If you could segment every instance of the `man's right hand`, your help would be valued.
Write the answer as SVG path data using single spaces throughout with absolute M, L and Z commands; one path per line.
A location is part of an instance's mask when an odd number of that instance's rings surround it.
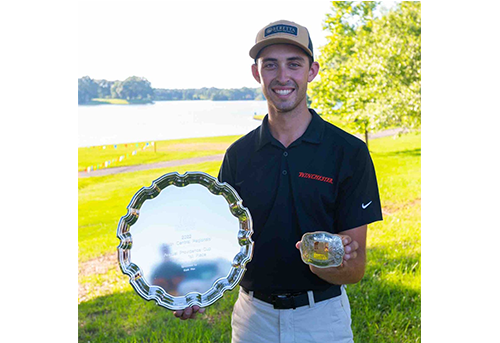
M 199 306 L 195 305 L 196 306 L 188 307 L 183 310 L 178 310 L 173 312 L 174 316 L 181 319 L 181 320 L 194 319 L 196 318 L 196 314 L 199 313 L 201 314 L 205 312 L 205 308 L 200 308 Z

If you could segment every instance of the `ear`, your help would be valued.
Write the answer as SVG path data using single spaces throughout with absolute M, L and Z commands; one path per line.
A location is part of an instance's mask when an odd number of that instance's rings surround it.
M 252 67 L 252 74 L 255 80 L 260 84 L 261 82 L 260 75 L 259 73 L 257 64 L 253 64 Z
M 314 80 L 314 79 L 317 75 L 319 71 L 320 65 L 319 67 L 319 63 L 315 61 L 316 62 L 313 62 L 310 68 L 308 78 L 308 82 L 310 82 Z

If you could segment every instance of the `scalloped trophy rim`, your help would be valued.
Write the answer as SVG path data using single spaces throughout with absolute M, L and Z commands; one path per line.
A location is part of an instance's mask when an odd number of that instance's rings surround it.
M 138 294 L 146 300 L 155 300 L 157 304 L 171 310 L 181 310 L 190 306 L 197 305 L 201 307 L 206 307 L 211 305 L 222 297 L 225 291 L 234 289 L 239 283 L 246 270 L 246 264 L 252 259 L 253 249 L 253 242 L 251 238 L 253 232 L 251 215 L 248 209 L 242 205 L 242 199 L 233 187 L 225 182 L 221 183 L 215 177 L 203 172 L 188 172 L 181 175 L 177 172 L 167 173 L 154 180 L 150 187 L 143 187 L 136 192 L 127 207 L 127 214 L 121 217 L 118 225 L 117 236 L 120 242 L 117 248 L 120 267 L 123 273 L 130 277 L 130 283 Z M 158 196 L 164 188 L 170 186 L 183 187 L 190 184 L 198 184 L 204 186 L 214 195 L 222 195 L 228 203 L 231 214 L 239 219 L 240 226 L 238 235 L 241 248 L 234 258 L 241 254 L 243 258 L 238 260 L 238 264 L 233 264 L 226 277 L 219 278 L 213 282 L 212 287 L 203 293 L 195 292 L 190 292 L 183 296 L 172 296 L 159 286 L 150 285 L 144 276 L 140 267 L 130 261 L 129 251 L 132 247 L 132 236 L 129 228 L 138 220 L 140 213 L 140 209 L 144 202 Z M 219 193 L 215 194 L 209 186 L 215 186 Z M 238 200 L 233 203 L 229 203 L 230 196 Z M 236 275 L 229 281 L 227 277 L 231 275 Z M 206 299 L 208 295 L 213 295 L 215 291 L 216 295 Z M 163 188 L 159 185 L 167 183 Z M 205 181 L 205 185 L 199 181 Z

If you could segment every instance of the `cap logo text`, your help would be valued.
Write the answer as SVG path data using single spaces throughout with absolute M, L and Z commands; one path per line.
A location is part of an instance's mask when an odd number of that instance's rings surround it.
M 276 25 L 266 28 L 264 37 L 267 37 L 274 34 L 280 33 L 284 33 L 293 35 L 297 36 L 298 34 L 298 28 L 294 26 L 279 24 L 281 25 Z

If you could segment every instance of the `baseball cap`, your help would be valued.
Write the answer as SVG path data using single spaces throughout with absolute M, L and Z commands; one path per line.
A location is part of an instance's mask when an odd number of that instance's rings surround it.
M 310 56 L 314 59 L 312 42 L 309 35 L 307 28 L 293 22 L 285 20 L 281 20 L 269 24 L 259 31 L 256 37 L 255 44 L 251 49 L 249 53 L 251 58 L 256 59 L 260 51 L 267 46 L 274 44 L 292 44 L 301 48 Z

